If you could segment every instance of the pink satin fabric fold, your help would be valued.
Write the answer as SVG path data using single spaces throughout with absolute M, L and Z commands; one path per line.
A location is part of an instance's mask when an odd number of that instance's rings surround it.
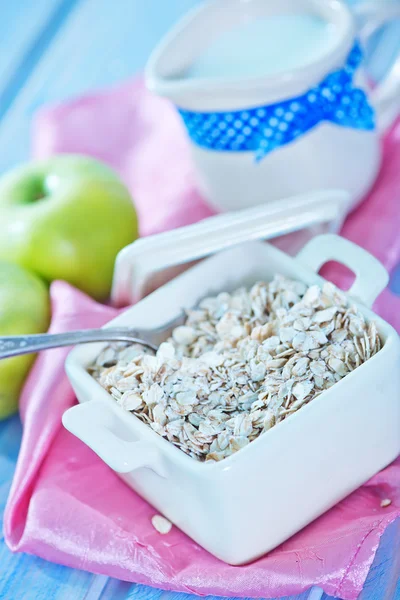
M 42 353 L 36 362 L 23 391 L 21 409 L 24 431 L 19 459 L 5 514 L 4 528 L 6 540 L 12 550 L 29 552 L 49 560 L 127 580 L 190 593 L 256 597 L 274 597 L 298 593 L 314 585 L 319 585 L 329 594 L 352 600 L 360 593 L 383 532 L 388 524 L 400 515 L 400 461 L 395 462 L 352 495 L 273 552 L 252 564 L 241 567 L 231 567 L 215 559 L 174 527 L 168 536 L 160 536 L 151 525 L 152 508 L 131 490 L 95 455 L 61 426 L 61 414 L 76 401 L 64 373 L 65 348 Z M 130 187 L 138 207 L 143 235 L 168 229 L 208 216 L 212 212 L 197 194 L 187 146 L 179 121 L 169 103 L 148 95 L 140 82 L 132 82 L 118 88 L 42 112 L 36 120 L 34 146 L 36 156 L 44 157 L 57 152 L 81 152 L 101 158 L 116 168 Z M 380 178 L 366 202 L 349 217 L 342 234 L 367 248 L 391 269 L 400 261 L 399 212 L 400 188 L 400 122 L 385 140 L 385 161 Z M 117 314 L 113 308 L 99 305 L 65 283 L 55 282 L 51 288 L 53 315 L 51 331 L 63 331 L 75 328 L 99 326 Z M 387 290 L 377 301 L 375 309 L 400 330 L 400 300 Z M 339 270 L 330 269 L 329 276 L 344 285 L 347 277 Z M 386 509 L 380 506 L 382 498 L 390 498 L 392 502 Z

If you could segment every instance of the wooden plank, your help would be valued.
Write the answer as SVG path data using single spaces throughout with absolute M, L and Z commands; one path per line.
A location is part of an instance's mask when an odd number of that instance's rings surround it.
M 120 0 L 116 3 L 111 0 L 82 0 L 78 10 L 72 11 L 45 54 L 41 58 L 8 113 L 7 117 L 0 125 L 0 146 L 3 150 L 0 159 L 0 173 L 29 157 L 29 137 L 31 120 L 37 109 L 46 104 L 58 101 L 116 83 L 131 76 L 142 68 L 150 52 L 160 38 L 181 15 L 200 0 L 175 0 L 171 2 L 156 0 Z
M 38 0 L 34 3 L 22 0 L 22 6 L 15 2 L 6 4 L 0 27 L 0 38 L 4 47 L 8 50 L 2 54 L 7 59 L 0 62 L 0 120 L 5 116 L 26 80 L 35 67 L 36 63 L 43 55 L 57 31 L 69 12 L 77 2 L 77 0 L 58 0 L 54 2 L 50 0 Z
M 36 557 L 23 554 L 12 554 L 1 537 L 0 542 L 0 562 L 1 566 L 0 589 L 0 598 L 7 600 L 66 600 L 84 600 L 86 591 L 97 578 L 96 575 L 58 565 L 53 564 Z M 14 417 L 0 424 L 0 504 L 1 526 L 2 526 L 3 514 L 12 480 L 19 449 L 22 432 L 21 424 L 18 417 Z
M 400 583 L 400 519 L 398 519 L 388 527 L 381 539 L 380 546 L 373 564 L 368 575 L 364 588 L 358 600 L 395 600 L 396 596 L 396 587 L 398 590 Z
M 184 593 L 161 591 L 157 589 L 142 585 L 129 583 L 110 579 L 102 594 L 98 600 L 190 600 L 195 600 L 196 596 Z M 278 600 L 322 600 L 323 592 L 318 588 L 311 588 L 313 589 L 294 596 L 281 598 Z M 222 597 L 212 596 L 205 596 L 205 600 L 224 600 Z M 250 598 L 246 598 L 242 599 L 236 598 L 232 598 L 229 600 L 253 600 Z
M 48 20 L 54 9 L 59 4 L 59 0 L 55 1 L 51 0 L 35 0 L 35 3 L 30 0 L 20 0 L 17 2 L 2 2 L 1 10 L 0 29 L 0 37 L 2 49 L 2 54 L 0 62 L 0 94 L 17 69 L 22 59 L 23 60 L 32 44 L 42 30 L 44 25 Z

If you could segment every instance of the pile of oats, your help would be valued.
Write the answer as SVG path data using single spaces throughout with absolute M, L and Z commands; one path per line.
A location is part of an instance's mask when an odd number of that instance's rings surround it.
M 325 283 L 322 289 L 318 285 L 309 286 L 277 275 L 272 282 L 258 282 L 249 290 L 241 288 L 231 294 L 225 293 L 204 299 L 196 309 L 188 311 L 185 325 L 176 328 L 171 339 L 161 345 L 155 357 L 138 345 L 124 346 L 118 345 L 108 346 L 90 369 L 91 373 L 123 408 L 133 413 L 155 431 L 193 458 L 202 461 L 219 461 L 239 450 L 308 403 L 379 351 L 381 342 L 374 322 L 368 324 L 355 306 L 350 306 L 343 293 L 330 283 Z

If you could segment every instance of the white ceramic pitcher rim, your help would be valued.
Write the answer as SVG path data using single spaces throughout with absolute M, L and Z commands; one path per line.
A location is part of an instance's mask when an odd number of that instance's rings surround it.
M 323 19 L 336 25 L 338 30 L 334 46 L 322 52 L 319 57 L 306 65 L 271 75 L 230 77 L 219 80 L 214 78 L 202 78 L 190 79 L 169 77 L 162 74 L 161 63 L 173 46 L 183 45 L 181 39 L 184 33 L 194 25 L 198 19 L 216 11 L 226 0 L 210 0 L 191 10 L 170 30 L 153 51 L 147 63 L 145 70 L 146 85 L 153 93 L 170 98 L 183 108 L 193 108 L 193 102 L 189 100 L 193 93 L 214 94 L 215 98 L 226 93 L 230 96 L 234 93 L 240 96 L 244 87 L 246 96 L 252 92 L 265 96 L 269 102 L 286 98 L 305 92 L 318 82 L 328 73 L 341 65 L 351 49 L 354 42 L 355 32 L 354 20 L 349 7 L 340 0 L 302 0 L 314 14 L 320 15 Z M 231 7 L 251 3 L 264 3 L 264 0 L 229 0 Z M 293 3 L 296 8 L 296 0 L 283 0 L 289 4 Z M 282 0 L 279 0 L 279 8 L 282 8 Z M 231 109 L 235 107 L 226 106 L 225 108 Z

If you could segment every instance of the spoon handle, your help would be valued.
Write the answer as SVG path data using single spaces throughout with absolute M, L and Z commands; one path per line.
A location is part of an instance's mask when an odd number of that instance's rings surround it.
M 126 328 L 105 328 L 103 329 L 92 329 L 73 331 L 64 333 L 9 336 L 0 337 L 0 359 L 31 353 L 35 353 L 39 351 L 58 347 L 69 346 L 84 343 L 110 341 L 125 341 L 133 343 L 138 343 L 157 351 L 157 347 L 145 340 L 140 338 L 140 331 L 133 331 Z

